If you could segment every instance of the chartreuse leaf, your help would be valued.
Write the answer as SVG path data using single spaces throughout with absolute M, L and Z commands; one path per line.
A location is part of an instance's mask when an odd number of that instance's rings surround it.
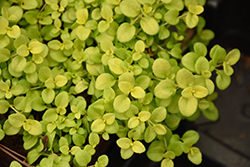
M 165 6 L 166 8 L 170 10 L 171 9 L 178 9 L 176 10 L 181 11 L 184 7 L 184 2 L 181 0 L 161 0 L 166 3 Z
M 190 12 L 189 11 L 186 17 L 186 23 L 189 29 L 190 28 L 194 28 L 196 25 L 197 27 L 197 25 L 199 21 L 199 17 L 195 14 L 193 14 Z
M 81 150 L 77 151 L 75 155 L 75 159 L 78 164 L 82 166 L 87 166 L 87 165 L 91 160 L 91 156 L 88 151 L 84 150 Z
M 153 143 L 152 143 L 147 152 L 147 155 L 150 160 L 157 162 L 161 161 L 163 158 L 165 151 L 164 147 L 160 147 L 162 146 L 160 145 L 153 147 L 152 148 Z
M 193 85 L 195 81 L 195 79 L 192 73 L 186 69 L 182 68 L 184 69 L 181 69 L 177 72 L 176 79 L 178 86 L 182 88 L 185 88 Z
M 156 134 L 161 135 L 165 135 L 167 132 L 166 128 L 161 124 L 157 124 L 154 126 L 154 130 Z
M 93 132 L 89 134 L 89 144 L 93 146 L 94 147 L 99 144 L 100 140 L 100 138 L 98 134 L 97 133 L 93 133 Z
M 31 42 L 30 42 L 28 46 L 28 50 L 33 54 L 37 54 L 41 53 L 44 49 L 44 45 L 40 42 L 38 41 L 33 41 Z
M 30 74 L 36 72 L 36 66 L 32 61 L 28 61 L 30 62 L 27 62 L 25 66 L 24 71 L 26 74 Z
M 140 99 L 145 97 L 145 91 L 139 86 L 135 86 L 135 87 L 131 89 L 131 95 L 135 98 L 136 98 Z
M 207 48 L 206 47 L 203 43 L 199 42 L 196 42 L 194 45 L 194 52 L 198 54 L 200 56 L 206 56 L 207 52 Z
M 60 92 L 56 97 L 55 100 L 55 104 L 57 107 L 61 106 L 59 107 L 64 107 L 64 108 L 68 106 L 69 100 L 69 96 L 67 92 L 65 91 Z
M 212 47 L 212 49 L 211 49 L 209 54 L 212 59 L 213 64 L 214 64 L 216 67 L 218 63 L 222 63 L 225 59 L 226 55 L 226 50 L 220 46 L 218 45 L 214 45 L 216 46 Z
M 225 74 L 226 73 L 222 70 L 217 70 L 216 73 L 217 73 L 216 82 L 217 87 L 221 90 L 224 90 L 225 89 L 230 85 L 231 81 L 231 77 Z
M 76 34 L 79 39 L 83 41 L 87 39 L 89 36 L 91 32 L 91 30 L 84 27 L 84 26 L 81 25 L 77 27 L 76 30 Z
M 124 159 L 129 159 L 134 153 L 134 152 L 130 146 L 128 149 L 121 149 L 121 153 L 120 151 L 121 155 L 121 157 Z
M 166 99 L 170 97 L 175 94 L 176 90 L 176 86 L 175 84 L 172 80 L 166 79 L 162 81 L 158 84 L 156 86 L 154 90 L 154 92 L 155 96 L 162 99 Z
M 128 126 L 131 130 L 132 129 L 138 126 L 140 122 L 138 117 L 131 117 L 128 122 Z
M 5 48 L 1 48 L 0 51 L 0 63 L 3 62 L 7 62 L 5 61 L 9 60 L 10 56 L 10 51 L 9 50 Z
M 209 64 L 208 60 L 204 57 L 199 57 L 196 62 L 195 65 L 195 69 L 197 73 L 198 74 L 202 74 L 202 72 L 207 72 L 205 71 L 210 72 L 208 71 L 210 67 Z
M 110 87 L 106 87 L 103 91 L 103 98 L 107 100 L 110 100 L 115 98 L 115 91 Z
M 129 109 L 131 104 L 131 102 L 129 98 L 127 96 L 123 95 L 119 95 L 114 99 L 113 106 L 116 112 L 117 111 L 119 113 L 123 113 Z
M 225 74 L 229 76 L 231 76 L 234 72 L 233 68 L 228 64 L 225 62 L 223 62 L 223 69 Z
M 78 82 L 75 87 L 74 89 L 76 93 L 80 93 L 87 89 L 88 87 L 88 82 L 84 80 L 83 80 L 79 82 Z
M 9 102 L 5 100 L 0 100 L 0 114 L 5 114 L 8 110 L 10 106 Z
M 29 136 L 28 139 L 29 140 L 25 140 L 23 146 L 25 150 L 31 149 L 35 144 L 36 146 L 36 144 L 38 140 L 38 136 L 33 136 L 27 135 Z
M 15 127 L 20 128 L 24 123 L 26 119 L 26 118 L 23 114 L 19 113 L 14 113 L 16 114 L 11 114 L 8 118 L 10 124 Z
M 191 12 L 193 14 L 197 15 L 201 14 L 204 10 L 203 6 L 199 5 L 189 5 L 188 8 L 189 12 Z
M 59 140 L 59 150 L 63 153 L 61 154 L 67 155 L 69 152 L 69 148 L 67 139 L 65 137 L 61 137 Z
M 119 81 L 118 82 L 126 81 L 130 83 L 133 88 L 135 83 L 135 79 L 133 75 L 134 74 L 132 74 L 128 72 L 124 72 L 123 74 L 119 76 Z
M 108 125 L 110 125 L 114 123 L 115 119 L 115 114 L 113 113 L 107 113 L 103 115 L 103 118 Z
M 101 90 L 102 90 L 106 87 L 108 86 L 112 87 L 115 83 L 116 82 L 115 79 L 111 74 L 107 73 L 104 73 L 102 74 L 97 77 L 95 85 L 96 89 Z
M 192 145 L 196 143 L 197 143 L 197 142 L 199 139 L 199 135 L 196 131 L 192 130 L 188 130 L 190 131 L 185 132 L 182 137 L 183 138 L 181 138 L 184 143 L 188 143 Z
M 12 60 L 10 64 L 10 66 L 14 71 L 19 72 L 23 71 L 26 65 L 27 60 L 25 58 L 21 56 L 15 56 Z
M 10 26 L 8 32 L 7 30 L 7 35 L 12 38 L 17 38 L 21 35 L 21 31 L 19 27 L 20 26 L 14 25 L 11 27 Z
M 4 122 L 3 129 L 5 134 L 8 135 L 13 135 L 17 134 L 20 130 L 21 128 L 20 127 L 16 127 L 12 126 L 9 122 L 9 120 L 7 120 Z
M 124 22 L 126 23 L 122 23 L 117 30 L 117 39 L 121 42 L 128 42 L 134 37 L 136 30 L 136 29 L 133 25 L 129 25 L 131 24 Z M 124 2 L 123 0 L 122 2 Z
M 152 17 L 143 17 L 142 19 L 141 17 L 140 23 L 141 27 L 145 33 L 147 33 L 149 35 L 155 35 L 159 32 L 160 28 L 158 22 Z
M 204 109 L 202 109 L 202 112 L 204 116 L 208 119 L 212 121 L 214 121 L 218 120 L 219 116 L 219 113 L 217 108 L 214 104 L 213 102 L 209 101 L 209 107 Z M 200 103 L 199 106 L 200 108 Z
M 29 134 L 37 136 L 35 135 L 38 135 L 42 134 L 43 129 L 41 123 L 39 121 L 30 119 L 27 119 L 24 124 L 23 126 L 24 130 L 26 130 Z
M 148 126 L 145 131 L 144 136 L 144 138 L 145 142 L 149 143 L 153 141 L 155 139 L 156 135 L 155 131 L 154 130 L 153 126 Z
M 141 111 L 138 115 L 140 121 L 143 122 L 144 122 L 150 119 L 151 115 L 152 114 L 148 111 Z
M 167 158 L 168 159 L 163 159 L 161 163 L 161 167 L 174 167 L 174 163 L 171 159 Z
M 61 87 L 65 86 L 68 81 L 68 80 L 65 76 L 61 75 L 57 75 L 55 78 L 55 82 L 56 86 Z
M 58 118 L 58 114 L 56 113 L 56 109 L 55 109 L 49 108 L 51 109 L 46 110 L 42 118 L 43 118 L 43 120 L 50 122 L 56 121 Z
M 52 103 L 55 97 L 55 91 L 54 90 L 50 88 L 47 88 L 43 90 L 41 94 L 42 96 L 43 101 L 47 104 L 48 104 Z
M 208 95 L 208 91 L 207 88 L 206 88 L 202 86 L 195 86 L 193 89 L 193 93 L 194 97 L 198 98 L 202 98 L 207 96 Z
M 127 149 L 131 147 L 132 141 L 131 139 L 124 137 L 123 138 L 119 138 L 116 142 L 118 146 L 122 149 Z
M 14 161 L 11 162 L 10 167 L 22 167 L 22 165 L 18 162 L 14 160 Z
M 168 23 L 172 25 L 176 25 L 179 21 L 178 15 L 179 17 L 179 11 L 177 9 L 173 9 L 171 10 L 170 10 L 164 14 L 164 20 Z
M 199 57 L 199 55 L 193 52 L 188 52 L 190 53 L 185 54 L 182 59 L 182 61 L 181 59 L 182 63 L 184 66 L 185 67 L 192 72 L 195 72 L 195 65 L 196 61 Z
M 141 75 L 137 77 L 135 81 L 135 84 L 140 86 L 141 88 L 145 90 L 146 89 L 149 87 L 150 81 L 151 81 L 149 76 L 145 75 Z
M 115 57 L 116 58 L 112 58 L 108 61 L 108 65 L 111 71 L 116 74 L 121 74 L 125 71 L 124 70 L 121 65 L 122 62 L 124 62 L 120 59 Z
M 136 52 L 140 53 L 144 52 L 145 48 L 145 44 L 142 40 L 138 40 L 135 44 L 135 48 L 134 48 Z
M 108 164 L 109 160 L 107 155 L 102 155 L 98 157 L 96 164 L 98 164 L 99 167 L 106 167 Z
M 109 23 L 113 21 L 113 17 L 112 19 L 113 15 L 113 12 L 110 6 L 108 5 L 104 5 L 103 7 L 102 5 L 101 12 L 102 19 L 103 17 L 106 21 L 107 19 L 107 23 L 108 21 Z
M 21 7 L 26 10 L 34 9 L 38 6 L 38 2 L 35 0 L 22 0 Z
M 132 150 L 136 153 L 140 153 L 138 154 L 145 152 L 145 150 L 146 150 L 144 145 L 139 141 L 134 141 L 132 145 Z
M 96 119 L 91 125 L 91 129 L 92 131 L 97 133 L 103 131 L 105 127 L 105 125 L 104 121 L 100 119 Z
M 225 60 L 226 64 L 227 64 L 231 66 L 237 63 L 240 58 L 240 51 L 238 49 L 234 49 L 232 50 L 226 55 Z
M 88 19 L 88 12 L 87 8 L 78 8 L 76 12 L 76 18 L 77 18 L 76 22 L 79 24 L 85 24 Z
M 180 98 L 178 102 L 178 106 L 181 113 L 183 115 L 187 117 L 188 117 L 194 114 L 197 108 L 198 104 L 198 100 L 194 97 L 193 96 L 189 98 L 181 97 Z
M 155 122 L 162 122 L 166 117 L 167 116 L 167 112 L 166 108 L 162 107 L 158 107 L 153 110 L 153 111 L 150 119 Z
M 140 8 L 141 8 L 139 3 L 135 0 L 125 0 L 121 2 L 120 5 L 120 9 L 123 14 L 128 17 L 132 17 L 132 18 L 137 16 L 140 12 Z
M 53 76 L 52 72 L 50 68 L 46 66 L 42 66 L 39 70 L 39 74 L 38 72 L 39 75 L 38 76 L 40 81 L 43 82 L 44 82 L 49 78 Z
M 8 36 L 4 35 L 0 35 L 0 48 L 3 48 L 7 46 L 10 42 L 10 40 Z M 0 30 L 1 32 L 1 28 Z
M 170 31 L 168 30 L 169 29 L 163 26 L 161 26 L 159 32 L 158 36 L 160 40 L 162 40 L 167 39 L 170 35 Z
M 160 78 L 166 78 L 170 73 L 171 67 L 170 63 L 166 60 L 162 58 L 157 58 L 154 62 L 152 66 L 152 68 L 154 75 Z
M 194 147 L 193 146 L 190 150 L 190 152 L 188 154 L 188 159 L 193 163 L 197 165 L 199 165 L 201 163 L 202 159 L 202 155 L 199 149 L 200 148 Z
M 186 98 L 191 98 L 193 95 L 193 91 L 192 93 L 193 89 L 192 87 L 187 87 L 184 89 L 183 90 L 181 93 L 182 96 Z

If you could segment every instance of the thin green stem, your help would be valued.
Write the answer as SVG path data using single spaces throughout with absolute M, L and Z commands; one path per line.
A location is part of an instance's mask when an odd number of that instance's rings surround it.
M 166 148 L 167 151 L 167 145 L 168 147 L 167 142 L 165 136 L 164 138 L 163 141 L 164 139 L 164 144 Z
M 16 52 L 15 54 L 11 55 L 10 58 L 12 58 L 18 55 Z
M 39 12 L 42 12 L 45 8 L 47 5 L 45 2 L 44 4 L 40 10 Z
M 155 126 L 155 124 L 150 120 L 147 121 L 152 125 Z
M 223 63 L 219 64 L 216 66 L 217 68 L 223 66 Z
M 188 12 L 185 13 L 177 17 L 180 19 L 186 16 L 187 16 Z
M 35 90 L 43 88 L 44 87 L 38 87 L 40 86 L 36 87 L 30 88 L 30 90 Z
M 130 25 L 134 25 L 136 22 L 138 20 L 144 15 L 142 14 L 138 15 L 130 24 Z
M 170 24 L 167 23 L 169 22 L 166 22 L 163 24 L 159 26 L 162 27 Z
M 162 46 L 158 45 L 157 44 L 158 49 L 162 50 L 160 51 L 165 50 Z
M 10 108 L 16 112 L 16 113 L 20 113 L 19 112 L 17 109 L 16 110 L 14 106 L 10 105 Z

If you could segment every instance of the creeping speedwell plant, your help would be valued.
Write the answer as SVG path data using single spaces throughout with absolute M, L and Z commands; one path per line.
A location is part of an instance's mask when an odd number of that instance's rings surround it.
M 29 151 L 27 155 L 27 161 L 31 166 L 48 167 L 88 166 L 101 167 L 107 166 L 109 160 L 107 155 L 100 155 L 96 162 L 90 163 L 93 155 L 97 152 L 96 146 L 103 140 L 109 140 L 111 134 L 119 136 L 116 143 L 120 148 L 120 154 L 123 159 L 129 159 L 133 154 L 146 152 L 149 159 L 161 163 L 161 167 L 174 167 L 173 159 L 183 153 L 187 154 L 188 159 L 195 164 L 200 164 L 202 160 L 201 151 L 193 145 L 199 140 L 199 134 L 191 129 L 179 137 L 174 131 L 182 120 L 195 120 L 201 113 L 210 120 L 215 121 L 218 117 L 218 111 L 213 101 L 217 96 L 215 89 L 215 85 L 222 90 L 226 89 L 229 85 L 234 71 L 232 67 L 240 59 L 240 53 L 238 49 L 234 49 L 228 52 L 218 44 L 209 51 L 206 46 L 214 36 L 213 32 L 205 28 L 205 20 L 200 15 L 204 9 L 205 0 L 0 0 L 0 112 L 1 116 L 0 127 L 0 141 L 7 135 L 22 135 L 24 149 Z M 21 166 L 15 160 L 10 166 Z M 149 143 L 149 148 L 144 147 L 145 143 Z M 210 79 L 213 74 L 215 80 Z

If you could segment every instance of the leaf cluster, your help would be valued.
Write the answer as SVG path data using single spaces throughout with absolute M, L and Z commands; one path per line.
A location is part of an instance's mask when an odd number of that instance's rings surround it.
M 218 119 L 218 111 L 213 102 L 217 96 L 215 89 L 215 85 L 222 90 L 226 89 L 230 84 L 232 75 L 234 71 L 232 67 L 240 59 L 240 53 L 237 48 L 227 53 L 225 49 L 216 44 L 209 52 L 206 46 L 214 36 L 211 30 L 205 29 L 205 20 L 200 15 L 204 9 L 205 0 L 52 0 L 1 0 L 0 5 L 0 114 L 4 119 L 0 121 L 0 140 L 6 135 L 22 134 L 24 143 L 23 148 L 29 151 L 27 158 L 28 163 L 42 167 L 53 166 L 65 167 L 70 165 L 104 167 L 108 165 L 108 157 L 102 154 L 94 164 L 90 164 L 92 157 L 96 152 L 96 146 L 103 140 L 109 140 L 110 136 L 116 134 L 119 138 L 116 142 L 121 149 L 121 158 L 128 159 L 135 153 L 142 153 L 146 151 L 149 158 L 153 161 L 161 161 L 161 167 L 172 167 L 174 158 L 185 152 L 188 156 L 189 160 L 195 164 L 200 164 L 202 158 L 199 149 L 193 146 L 199 139 L 198 133 L 194 131 L 187 131 L 182 137 L 173 133 L 182 119 L 195 120 L 201 113 L 210 120 L 214 121 Z M 147 150 L 144 145 L 145 142 L 151 144 Z M 217 76 L 215 82 L 211 79 L 212 74 Z M 189 33 L 192 30 L 196 32 L 191 38 Z M 14 161 L 11 166 L 20 165 Z

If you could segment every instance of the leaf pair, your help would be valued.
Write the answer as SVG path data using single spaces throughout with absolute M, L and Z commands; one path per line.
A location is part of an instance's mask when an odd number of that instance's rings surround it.
M 116 141 L 117 145 L 121 148 L 121 152 L 120 152 L 123 159 L 127 159 L 131 157 L 134 153 L 135 151 L 135 153 L 139 153 L 139 154 L 144 152 L 146 150 L 143 144 L 139 141 L 134 141 L 134 143 L 131 139 L 124 137 L 125 138 L 121 138 Z
M 197 111 L 198 102 L 197 98 L 202 98 L 208 95 L 208 91 L 207 88 L 198 85 L 193 87 L 193 86 L 195 82 L 195 78 L 191 72 L 185 69 L 182 69 L 177 72 L 176 79 L 178 86 L 183 89 L 181 93 L 182 96 L 180 98 L 178 102 L 178 104 L 180 111 L 183 115 L 188 117 L 195 113 L 196 109 Z
M 20 26 L 14 25 L 11 27 L 9 27 L 9 22 L 5 17 L 1 16 L 0 17 L 0 26 L 1 24 L 0 31 L 0 35 L 4 35 L 6 34 L 11 38 L 17 38 L 21 35 L 21 31 L 19 27 Z

